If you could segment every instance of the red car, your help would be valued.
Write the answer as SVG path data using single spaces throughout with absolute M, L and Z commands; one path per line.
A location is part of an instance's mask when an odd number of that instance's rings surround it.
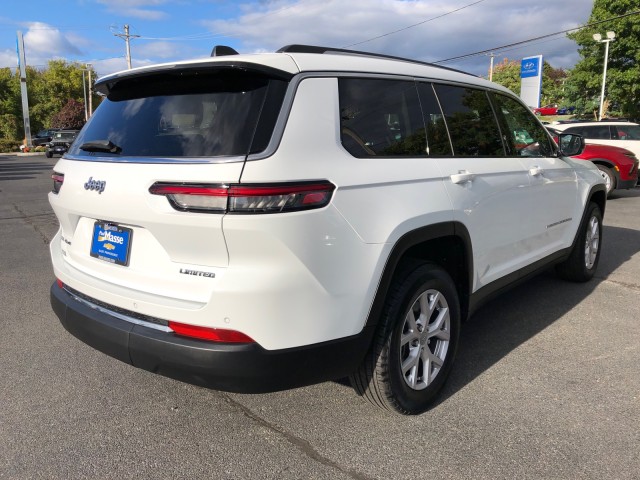
M 605 180 L 608 196 L 615 189 L 629 189 L 635 187 L 638 181 L 638 160 L 633 152 L 623 148 L 605 145 L 586 144 L 583 152 L 579 155 L 571 158 L 585 160 L 589 160 L 597 166 Z
M 634 153 L 626 149 L 614 146 L 594 144 L 585 144 L 585 148 L 580 155 L 572 157 L 573 159 L 588 160 L 596 165 L 605 181 L 607 192 L 608 197 L 614 189 L 629 189 L 634 187 L 638 182 L 638 168 L 639 162 Z M 557 135 L 561 132 L 548 128 L 557 144 L 558 139 Z
M 543 116 L 557 115 L 558 109 L 558 105 L 556 104 L 551 104 L 542 107 L 534 108 L 533 111 L 536 115 Z

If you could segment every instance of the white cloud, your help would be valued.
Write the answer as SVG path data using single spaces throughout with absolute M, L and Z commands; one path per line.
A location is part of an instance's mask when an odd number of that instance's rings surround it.
M 145 20 L 150 20 L 154 21 L 166 19 L 169 15 L 164 11 L 146 7 L 156 7 L 161 5 L 167 3 L 167 0 L 98 0 L 98 2 L 106 6 L 109 12 L 125 17 L 133 17 Z
M 30 57 L 41 58 L 50 58 L 71 55 L 75 56 L 82 55 L 82 51 L 78 48 L 77 41 L 77 37 L 69 37 L 56 28 L 47 24 L 40 22 L 33 22 L 28 24 L 28 29 L 24 36 L 25 51 L 28 61 Z
M 426 61 L 436 61 L 508 44 L 577 26 L 587 21 L 593 5 L 585 0 L 539 0 L 529 3 L 500 0 L 487 1 L 409 28 L 405 27 L 445 14 L 470 3 L 470 0 L 422 0 L 378 0 L 373 6 L 371 0 L 351 0 L 347 9 L 344 2 L 336 0 L 305 0 L 242 5 L 242 16 L 229 20 L 213 20 L 201 22 L 213 33 L 229 35 L 241 41 L 242 51 L 275 50 L 284 45 L 298 43 L 336 47 L 344 47 L 378 37 L 349 48 L 401 56 Z M 529 44 L 517 50 L 497 49 L 496 53 L 515 59 L 541 53 L 555 67 L 568 67 L 578 59 L 575 44 L 562 35 L 544 43 Z M 481 56 L 468 60 L 453 62 L 445 65 L 485 75 L 489 62 L 488 57 Z M 384 35 L 399 29 L 405 29 L 395 34 Z
M 147 58 L 167 59 L 176 58 L 185 58 L 191 55 L 196 55 L 197 53 L 193 48 L 186 47 L 182 44 L 172 42 L 162 41 L 146 42 L 140 41 L 131 44 L 132 56 L 141 56 Z

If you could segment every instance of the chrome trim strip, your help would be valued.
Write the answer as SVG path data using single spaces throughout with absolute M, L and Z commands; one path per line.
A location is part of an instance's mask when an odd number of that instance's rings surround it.
M 83 156 L 65 154 L 62 158 L 76 161 L 95 162 L 124 163 L 153 164 L 212 164 L 235 163 L 241 163 L 245 161 L 245 156 L 215 157 L 119 157 L 111 156 L 81 155 Z
M 99 306 L 79 297 L 66 289 L 63 290 L 77 301 L 89 307 L 102 313 L 104 313 L 124 321 L 137 325 L 158 330 L 167 333 L 173 333 L 173 330 L 167 326 L 160 325 L 130 317 Z

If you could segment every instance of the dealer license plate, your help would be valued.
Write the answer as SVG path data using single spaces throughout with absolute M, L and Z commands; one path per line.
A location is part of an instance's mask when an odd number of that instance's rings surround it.
M 133 230 L 129 228 L 106 222 L 97 221 L 94 225 L 90 254 L 93 257 L 112 263 L 124 266 L 128 266 Z

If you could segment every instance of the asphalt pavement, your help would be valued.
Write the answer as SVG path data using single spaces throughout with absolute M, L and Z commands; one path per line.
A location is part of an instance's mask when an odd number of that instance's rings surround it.
M 255 395 L 229 394 L 188 385 L 131 367 L 86 346 L 65 331 L 49 307 L 49 287 L 54 280 L 47 247 L 58 226 L 47 200 L 51 169 L 57 160 L 38 156 L 0 156 L 0 445 L 0 479 L 73 478 L 350 479 L 639 479 L 640 470 L 640 188 L 619 192 L 607 203 L 601 262 L 595 279 L 583 285 L 558 280 L 552 272 L 542 274 L 482 307 L 463 327 L 457 362 L 437 404 L 422 416 L 404 417 L 384 413 L 359 398 L 344 380 L 271 394 Z

